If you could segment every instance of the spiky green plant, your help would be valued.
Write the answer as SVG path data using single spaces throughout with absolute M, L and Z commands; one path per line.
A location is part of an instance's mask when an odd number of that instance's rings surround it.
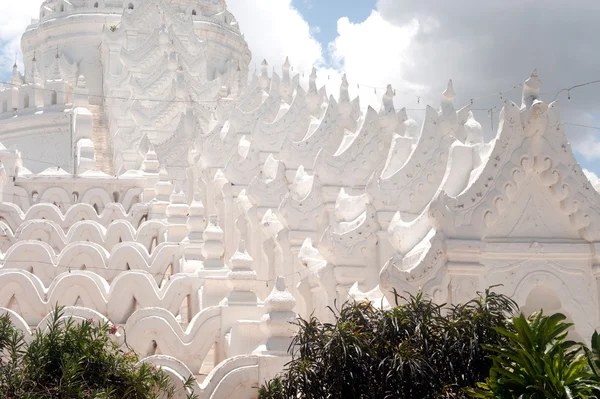
M 176 392 L 168 377 L 162 370 L 147 363 L 140 363 L 136 353 L 120 346 L 110 337 L 117 332 L 116 327 L 108 322 L 95 323 L 91 320 L 78 322 L 73 319 L 63 317 L 63 308 L 56 307 L 46 330 L 37 330 L 31 342 L 27 345 L 23 332 L 13 325 L 8 315 L 0 316 L 0 398 L 94 398 L 145 399 L 172 398 Z M 194 380 L 190 379 L 184 383 L 184 389 L 188 389 L 188 398 L 196 398 L 189 390 Z
M 482 344 L 501 344 L 506 338 L 495 331 L 494 327 L 505 327 L 509 318 L 517 309 L 516 304 L 508 297 L 486 290 L 473 300 L 463 305 L 448 307 L 438 305 L 421 294 L 404 298 L 401 305 L 397 295 L 395 308 L 387 310 L 378 309 L 365 302 L 351 302 L 334 311 L 335 323 L 322 323 L 314 317 L 299 321 L 299 331 L 290 348 L 293 358 L 283 373 L 260 388 L 259 397 L 264 399 L 299 398 L 459 398 L 467 397 L 460 388 L 473 385 L 487 376 L 492 362 L 487 356 L 491 353 L 482 348 Z
M 513 328 L 493 327 L 497 332 L 506 338 L 506 342 L 502 344 L 484 345 L 484 348 L 494 353 L 491 357 L 493 364 L 486 382 L 478 384 L 477 388 L 465 389 L 471 397 L 480 398 L 566 399 L 571 398 L 593 398 L 598 387 L 598 381 L 588 367 L 588 359 L 583 352 L 583 344 L 567 340 L 568 331 L 573 325 L 564 321 L 566 317 L 559 313 L 547 316 L 540 312 L 528 318 L 521 314 L 513 319 Z

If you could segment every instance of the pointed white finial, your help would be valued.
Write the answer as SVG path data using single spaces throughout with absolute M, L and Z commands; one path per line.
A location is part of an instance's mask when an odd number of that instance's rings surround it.
M 448 83 L 447 88 L 443 93 L 442 96 L 442 103 L 453 103 L 456 96 L 455 92 L 454 92 L 452 79 L 450 79 Z
M 393 96 L 394 91 L 392 85 L 390 84 L 388 84 L 386 88 L 386 95 L 391 96 Z
M 158 174 L 160 171 L 160 164 L 158 160 L 158 156 L 154 150 L 154 147 L 152 143 L 150 143 L 149 148 L 141 165 L 141 169 L 144 173 L 153 174 Z
M 235 272 L 236 271 L 240 272 L 245 270 L 252 271 L 253 261 L 252 257 L 247 253 L 244 241 L 243 239 L 239 240 L 237 251 L 233 254 L 228 263 L 230 269 Z M 252 273 L 254 278 L 256 278 L 256 274 Z
M 348 82 L 346 73 L 344 73 L 342 77 L 342 86 L 349 87 L 349 83 Z
M 402 107 L 398 112 L 398 119 L 403 122 L 407 120 L 408 120 L 408 118 L 407 111 L 405 107 Z
M 77 87 L 80 88 L 84 88 L 86 87 L 86 83 L 85 78 L 83 75 L 79 75 L 78 79 L 77 80 Z
M 317 89 L 316 85 L 317 75 L 316 68 L 313 66 L 311 74 L 309 78 L 309 93 L 317 93 Z
M 383 96 L 382 99 L 382 108 L 383 112 L 388 113 L 393 112 L 395 111 L 394 106 L 393 99 L 394 95 L 394 91 L 391 84 L 388 84 L 387 87 L 386 91 Z
M 219 225 L 217 215 L 211 215 L 209 219 L 209 223 L 203 233 L 204 244 L 202 250 L 202 252 L 205 258 L 204 265 L 204 269 L 214 269 L 223 268 L 223 257 L 225 250 L 223 239 L 224 235 L 223 231 Z
M 159 181 L 155 185 L 155 190 L 156 200 L 164 202 L 168 202 L 173 189 L 173 185 L 169 178 L 168 172 L 166 170 L 163 165 L 159 171 Z
M 180 180 L 176 180 L 174 188 L 169 198 L 170 203 L 166 208 L 166 213 L 168 225 L 167 230 L 167 241 L 172 242 L 181 242 L 186 238 L 189 232 L 187 226 L 189 207 L 186 201 L 186 197 L 182 189 L 183 184 Z
M 540 91 L 542 84 L 542 82 L 537 73 L 537 69 L 534 69 L 529 78 L 525 82 L 523 86 L 522 101 L 522 106 L 529 107 L 533 104 L 534 101 L 538 99 L 540 95 Z
M 188 224 L 191 232 L 198 232 L 202 233 L 206 224 L 205 213 L 205 209 L 199 192 L 195 192 L 189 210 L 189 217 Z
M 15 56 L 15 63 L 13 66 L 13 72 L 9 82 L 13 87 L 17 87 L 21 85 L 22 84 L 22 80 L 18 69 L 17 62 L 17 56 Z
M 289 59 L 290 58 L 286 57 L 285 61 L 282 67 L 282 72 L 283 82 L 287 84 L 289 84 L 290 80 L 290 64 Z
M 254 261 L 246 250 L 243 240 L 240 240 L 237 250 L 230 259 L 228 265 L 230 270 L 227 275 L 227 283 L 231 290 L 227 298 L 227 303 L 230 307 L 232 305 L 243 306 L 257 306 L 257 297 L 254 292 L 255 286 L 255 281 L 257 278 L 257 274 L 253 267 Z
M 297 327 L 294 323 L 297 318 L 297 314 L 292 310 L 296 304 L 295 299 L 287 289 L 284 277 L 278 277 L 273 290 L 265 300 L 264 305 L 266 312 L 261 319 L 261 328 L 267 336 L 266 343 L 258 347 L 255 353 L 261 353 L 279 356 L 286 356 L 293 336 L 297 333 Z
M 198 192 L 196 192 L 189 208 L 187 223 L 188 232 L 187 239 L 187 244 L 184 250 L 184 253 L 186 260 L 203 260 L 203 255 L 202 251 L 203 247 L 203 235 L 206 224 L 205 209 Z
M 348 91 L 349 85 L 346 74 L 344 73 L 342 77 L 342 82 L 340 88 L 339 104 L 340 103 L 349 103 L 350 101 L 349 93 Z
M 262 62 L 261 65 L 261 73 L 263 77 L 269 76 L 268 75 L 268 63 L 265 58 Z

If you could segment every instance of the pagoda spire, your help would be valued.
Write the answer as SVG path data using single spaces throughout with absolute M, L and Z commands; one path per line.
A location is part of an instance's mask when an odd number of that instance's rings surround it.
M 316 93 L 318 92 L 316 84 L 317 76 L 316 68 L 313 66 L 311 74 L 309 78 L 309 93 Z
M 18 69 L 17 60 L 17 55 L 15 55 L 15 62 L 14 62 L 12 75 L 8 82 L 12 87 L 18 87 L 22 85 L 22 78 Z
M 454 98 L 455 100 L 456 95 L 453 88 L 453 83 L 451 79 L 450 79 L 448 83 L 447 88 L 443 93 L 441 99 L 442 104 L 447 104 L 449 105 L 454 103 Z
M 391 84 L 388 84 L 387 87 L 386 91 L 383 96 L 382 99 L 382 111 L 385 113 L 390 113 L 395 112 L 394 103 L 393 104 L 394 91 Z
M 262 77 L 267 77 L 268 79 L 268 62 L 264 58 L 262 62 L 261 65 L 261 73 Z
M 537 73 L 537 69 L 534 69 L 529 78 L 525 82 L 523 86 L 522 97 L 522 108 L 529 107 L 532 105 L 535 100 L 539 99 L 542 82 Z
M 441 108 L 443 113 L 447 115 L 455 115 L 454 102 L 456 95 L 453 88 L 453 83 L 451 78 L 448 83 L 447 88 L 443 93 L 441 97 Z
M 261 64 L 261 75 L 259 80 L 261 89 L 267 91 L 269 88 L 270 82 L 268 74 L 268 64 L 266 60 L 267 59 L 264 59 Z
M 348 92 L 349 85 L 346 74 L 344 73 L 342 77 L 342 82 L 340 88 L 339 103 L 348 103 L 350 102 L 349 91 Z
M 36 85 L 40 85 L 42 84 L 41 79 L 37 65 L 36 51 L 34 51 L 34 55 L 33 55 L 31 68 L 29 76 L 27 83 L 32 83 Z
M 56 52 L 54 63 L 54 68 L 52 78 L 52 80 L 58 81 L 59 80 L 63 80 L 63 78 L 64 74 L 61 66 L 61 62 L 59 50 L 57 45 Z
M 282 78 L 283 82 L 288 83 L 290 82 L 290 71 L 291 65 L 289 59 L 290 58 L 286 56 L 285 61 L 282 67 Z

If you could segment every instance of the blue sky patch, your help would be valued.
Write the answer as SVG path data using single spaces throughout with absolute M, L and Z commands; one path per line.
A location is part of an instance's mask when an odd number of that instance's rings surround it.
M 324 48 L 337 37 L 337 20 L 343 17 L 348 17 L 351 22 L 356 23 L 363 22 L 370 14 L 372 10 L 376 8 L 376 0 L 293 0 L 292 4 L 298 10 L 313 29 L 313 36 L 320 42 Z

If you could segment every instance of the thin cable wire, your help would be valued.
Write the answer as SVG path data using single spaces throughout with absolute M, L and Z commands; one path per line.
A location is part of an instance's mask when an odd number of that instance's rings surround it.
M 110 96 L 95 94 L 89 94 L 89 97 L 108 99 L 113 99 L 127 101 L 135 100 L 151 102 L 168 103 L 214 104 L 214 100 L 199 101 L 191 98 L 187 99 L 178 99 L 174 100 L 162 99 L 136 99 L 129 97 Z M 502 99 L 505 94 L 523 85 L 521 82 L 504 91 L 498 91 L 490 94 L 470 98 L 471 103 L 488 97 L 498 96 Z M 555 93 L 553 101 L 563 92 L 570 92 L 572 90 L 594 84 L 600 83 L 600 79 L 574 85 L 569 87 L 564 88 Z M 398 92 L 409 95 L 415 96 L 417 100 L 424 99 L 431 99 L 424 96 L 404 91 L 397 90 Z M 72 94 L 72 92 L 42 88 L 38 88 L 35 90 L 54 92 L 65 94 Z M 383 87 L 366 85 L 359 83 L 359 86 L 376 89 L 385 90 L 387 86 Z M 0 82 L 5 85 L 18 87 L 19 86 L 9 82 L 1 81 Z M 553 93 L 541 93 L 545 95 Z
M 591 129 L 596 130 L 600 130 L 600 127 L 594 126 L 585 125 L 581 124 L 567 122 L 563 122 L 563 125 L 566 125 L 578 127 Z
M 174 100 L 160 99 L 123 97 L 115 96 L 109 96 L 97 94 L 87 94 L 86 96 L 88 97 L 106 99 L 111 99 L 127 101 L 136 101 L 145 102 L 174 103 L 185 103 L 207 104 L 212 104 L 215 102 L 211 100 L 201 101 L 195 100 L 191 98 L 184 100 Z M 57 92 L 55 93 L 74 95 L 74 91 L 68 91 L 45 88 L 37 87 L 36 86 L 35 90 L 50 92 Z M 20 87 L 21 86 L 8 82 L 0 81 L 4 85 L 16 87 Z
M 600 83 L 600 80 L 594 80 L 589 82 L 578 84 L 577 84 L 568 88 L 564 88 L 558 91 L 555 96 L 553 100 L 554 102 L 556 99 L 561 93 L 566 92 L 570 92 L 571 90 L 593 84 Z

